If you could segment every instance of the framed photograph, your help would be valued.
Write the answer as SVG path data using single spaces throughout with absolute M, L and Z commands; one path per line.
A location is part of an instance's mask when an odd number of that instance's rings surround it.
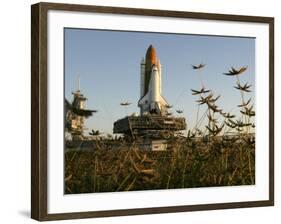
M 274 206 L 274 18 L 266 17 L 214 14 L 189 12 L 48 3 L 32 4 L 32 47 L 31 51 L 32 89 L 32 200 L 31 217 L 39 221 L 52 220 L 161 213 L 266 206 Z

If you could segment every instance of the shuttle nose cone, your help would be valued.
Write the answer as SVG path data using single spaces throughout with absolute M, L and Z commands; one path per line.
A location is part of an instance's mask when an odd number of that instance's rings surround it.
M 153 65 L 152 67 L 152 71 L 158 71 L 158 69 L 156 65 Z

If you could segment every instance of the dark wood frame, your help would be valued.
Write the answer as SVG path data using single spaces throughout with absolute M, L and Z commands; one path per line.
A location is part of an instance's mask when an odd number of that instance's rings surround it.
M 208 210 L 249 207 L 270 206 L 274 206 L 274 18 L 270 17 L 262 17 L 200 13 L 177 11 L 168 11 L 145 9 L 97 6 L 50 3 L 39 3 L 31 6 L 31 58 L 32 60 L 31 67 L 31 133 L 32 137 L 31 144 L 31 218 L 41 221 L 65 219 L 118 216 L 148 214 Z M 152 16 L 183 18 L 189 18 L 213 20 L 235 21 L 246 22 L 264 23 L 269 24 L 269 75 L 270 102 L 269 111 L 270 114 L 269 123 L 269 200 L 259 201 L 250 201 L 230 203 L 224 203 L 197 205 L 163 207 L 100 211 L 79 212 L 73 213 L 48 214 L 47 209 L 47 117 L 47 20 L 47 14 L 48 10 L 60 10 L 71 11 L 90 12 Z

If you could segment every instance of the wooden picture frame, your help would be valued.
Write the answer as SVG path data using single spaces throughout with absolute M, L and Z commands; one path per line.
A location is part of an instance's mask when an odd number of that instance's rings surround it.
M 73 219 L 116 216 L 134 215 L 164 213 L 222 209 L 270 206 L 274 206 L 274 18 L 268 17 L 246 16 L 188 12 L 178 11 L 171 11 L 129 8 L 107 7 L 99 6 L 81 5 L 48 3 L 40 3 L 32 5 L 31 16 L 31 38 L 32 42 L 31 49 L 31 57 L 32 61 L 31 66 L 31 128 L 32 139 L 31 154 L 31 187 L 31 218 L 41 221 L 67 219 Z M 214 21 L 242 22 L 266 24 L 269 25 L 269 122 L 269 176 L 268 184 L 269 188 L 269 200 L 248 201 L 228 203 L 203 204 L 197 205 L 170 206 L 160 207 L 123 209 L 100 211 L 76 212 L 48 214 L 48 133 L 47 129 L 48 123 L 48 85 L 48 77 L 47 73 L 48 65 L 48 57 L 47 53 L 48 45 L 48 35 L 47 30 L 48 22 L 47 15 L 50 10 L 61 11 L 96 13 L 144 16 L 172 18 L 179 18 L 198 19 Z

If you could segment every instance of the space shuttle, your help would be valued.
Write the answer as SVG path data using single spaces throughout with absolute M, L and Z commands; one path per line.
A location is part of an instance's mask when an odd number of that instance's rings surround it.
M 167 115 L 167 108 L 168 104 L 161 94 L 162 90 L 161 75 L 162 75 L 161 70 L 161 66 L 160 61 L 157 57 L 156 50 L 151 44 L 147 50 L 145 59 L 143 58 L 141 62 L 140 81 L 140 98 L 138 102 L 138 106 L 140 107 L 140 114 L 143 115 L 148 114 L 152 114 L 164 116 Z

